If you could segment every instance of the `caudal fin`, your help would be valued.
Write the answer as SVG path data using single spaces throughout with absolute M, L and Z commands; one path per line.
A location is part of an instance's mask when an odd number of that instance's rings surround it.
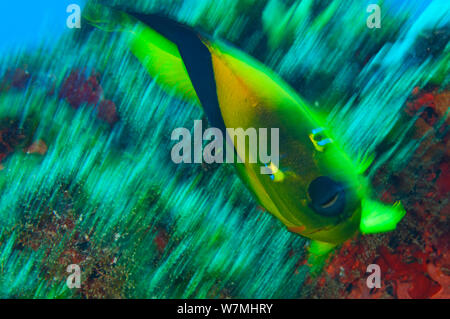
M 107 32 L 118 32 L 122 33 L 128 42 L 128 46 L 130 50 L 137 58 L 148 72 L 160 86 L 179 97 L 187 100 L 195 104 L 200 105 L 196 92 L 187 71 L 178 46 L 174 41 L 178 40 L 176 37 L 172 40 L 166 37 L 174 32 L 172 27 L 154 29 L 148 23 L 152 20 L 154 25 L 164 24 L 156 15 L 145 15 L 123 12 L 106 6 L 94 4 L 86 5 L 86 7 L 83 12 L 83 18 L 90 24 L 100 30 Z M 146 22 L 140 21 L 141 18 L 146 20 Z

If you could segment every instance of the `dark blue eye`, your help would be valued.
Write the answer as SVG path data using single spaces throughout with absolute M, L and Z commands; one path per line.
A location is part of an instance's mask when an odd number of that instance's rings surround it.
M 312 181 L 309 186 L 308 191 L 311 201 L 310 207 L 317 213 L 321 215 L 330 217 L 340 215 L 344 210 L 346 201 L 345 198 L 345 190 L 342 184 L 337 182 L 326 176 L 320 176 Z

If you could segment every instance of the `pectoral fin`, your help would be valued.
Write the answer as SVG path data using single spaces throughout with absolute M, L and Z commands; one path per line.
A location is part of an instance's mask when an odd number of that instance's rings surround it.
M 402 219 L 406 212 L 400 201 L 396 202 L 393 206 L 386 205 L 376 201 L 370 200 L 362 200 L 362 212 L 360 224 L 360 229 L 363 234 L 375 233 L 384 232 L 390 231 L 395 229 L 398 222 Z
M 336 248 L 336 244 L 329 243 L 325 242 L 318 241 L 316 240 L 312 240 L 310 246 L 308 250 L 311 255 L 322 256 L 328 254 L 335 246 Z
M 308 249 L 309 253 L 308 264 L 311 268 L 311 275 L 314 276 L 318 274 L 321 270 L 329 254 L 336 246 L 336 244 L 329 243 L 312 240 Z

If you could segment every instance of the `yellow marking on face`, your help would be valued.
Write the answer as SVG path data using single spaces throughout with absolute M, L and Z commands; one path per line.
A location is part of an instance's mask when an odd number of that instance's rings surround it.
M 317 151 L 322 152 L 324 151 L 324 146 L 322 146 L 318 145 L 317 141 L 314 138 L 315 134 L 309 134 L 309 137 L 314 146 Z
M 284 180 L 285 176 L 285 175 L 275 164 L 271 162 L 269 166 L 268 167 L 272 172 L 272 176 L 273 176 L 272 180 L 275 182 L 280 182 Z

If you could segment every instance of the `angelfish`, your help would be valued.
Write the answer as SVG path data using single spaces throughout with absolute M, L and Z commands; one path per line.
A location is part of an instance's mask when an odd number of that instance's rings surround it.
M 390 206 L 371 199 L 371 188 L 363 174 L 373 158 L 352 160 L 324 126 L 324 122 L 299 96 L 293 89 L 276 74 L 255 59 L 228 44 L 164 17 L 153 14 L 129 13 L 111 10 L 107 18 L 97 19 L 87 16 L 87 21 L 103 30 L 125 32 L 129 38 L 129 48 L 159 85 L 173 93 L 202 107 L 210 125 L 221 129 L 230 128 L 279 128 L 279 165 L 269 164 L 272 174 L 260 174 L 261 163 L 235 163 L 238 175 L 262 206 L 282 222 L 288 230 L 313 240 L 309 248 L 310 254 L 318 256 L 326 254 L 334 247 L 352 237 L 360 230 L 363 234 L 383 232 L 393 230 L 405 214 L 405 210 L 399 201 Z

